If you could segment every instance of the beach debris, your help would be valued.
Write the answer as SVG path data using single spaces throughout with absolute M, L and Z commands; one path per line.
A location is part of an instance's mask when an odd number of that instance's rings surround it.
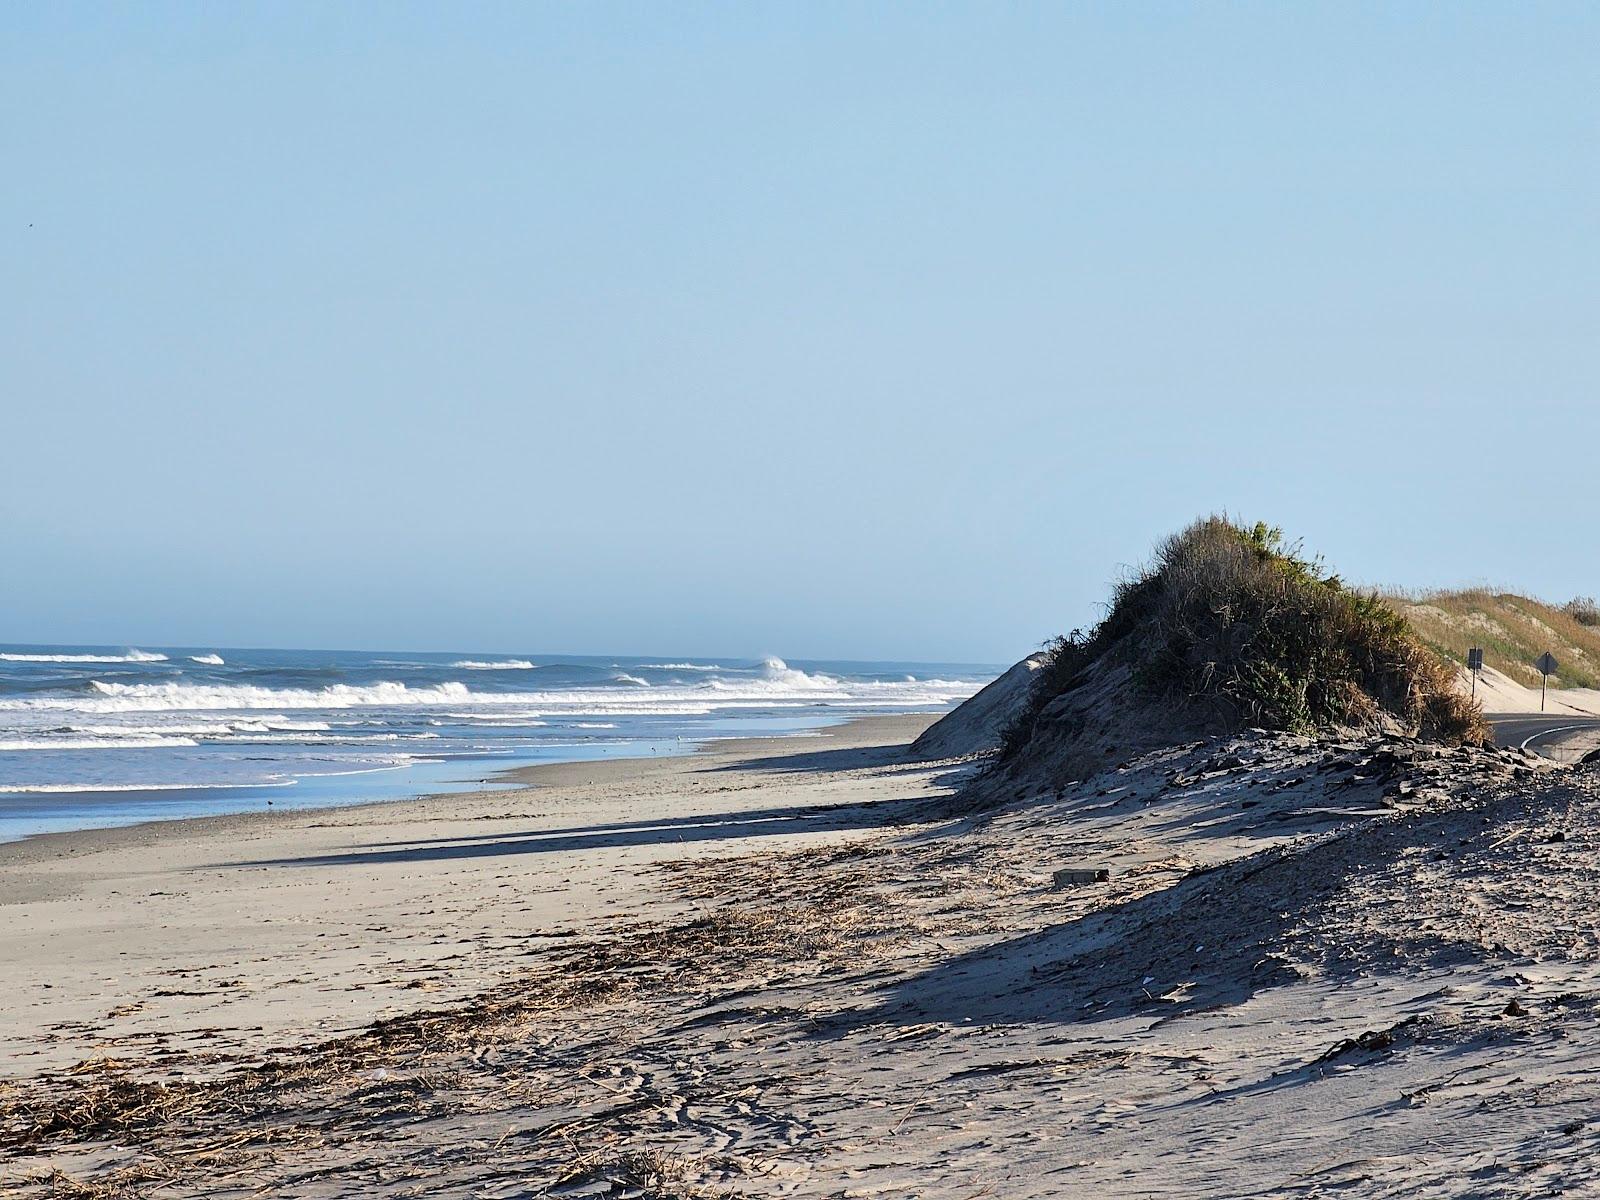
M 1107 868 L 1060 868 L 1052 873 L 1053 886 L 1057 889 L 1062 889 L 1109 881 L 1111 871 Z
M 1333 1062 L 1351 1054 L 1363 1051 L 1378 1052 L 1392 1048 L 1396 1040 L 1394 1031 L 1414 1022 L 1416 1018 L 1410 1018 L 1389 1029 L 1363 1031 L 1358 1037 L 1343 1039 L 1312 1061 L 1311 1066 L 1318 1067 Z

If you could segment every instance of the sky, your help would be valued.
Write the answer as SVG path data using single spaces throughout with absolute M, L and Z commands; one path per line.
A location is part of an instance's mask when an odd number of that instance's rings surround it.
M 1353 581 L 1420 587 L 1489 582 L 1560 600 L 1598 591 L 1600 280 L 1600 7 L 1570 4 L 707 4 L 171 5 L 5 5 L 0 18 L 0 642 L 757 655 L 1003 662 L 1098 616 L 1109 582 L 1195 516 L 1220 511 L 1281 526 Z

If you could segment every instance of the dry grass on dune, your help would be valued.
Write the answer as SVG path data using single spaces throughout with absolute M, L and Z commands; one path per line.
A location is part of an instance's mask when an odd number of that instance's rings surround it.
M 1284 541 L 1281 531 L 1261 524 L 1246 528 L 1220 516 L 1199 521 L 1161 544 L 1151 565 L 1117 585 L 1107 617 L 1094 631 L 1056 640 L 1030 710 L 1008 734 L 1008 752 L 1026 742 L 1036 717 L 1052 700 L 1082 684 L 1090 667 L 1103 662 L 1126 663 L 1143 697 L 1226 728 L 1260 727 L 1300 732 L 1398 722 L 1425 737 L 1453 743 L 1483 743 L 1489 734 L 1478 707 L 1455 689 L 1453 668 L 1413 634 L 1408 622 L 1379 596 L 1354 590 Z
M 1389 594 L 1386 601 L 1403 615 L 1418 637 L 1439 653 L 1464 664 L 1470 647 L 1483 647 L 1487 664 L 1525 685 L 1537 687 L 1541 679 L 1533 664 L 1544 651 L 1553 652 L 1561 666 L 1553 685 L 1600 688 L 1600 615 L 1593 600 L 1578 599 L 1560 607 L 1512 593 L 1485 588 Z

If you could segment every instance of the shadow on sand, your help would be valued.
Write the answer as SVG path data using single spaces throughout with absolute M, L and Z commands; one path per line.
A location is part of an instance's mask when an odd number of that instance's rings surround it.
M 1454 852 L 1486 824 L 1483 811 L 1465 809 L 1350 827 L 1313 844 L 1275 846 L 1209 870 L 1198 871 L 1143 896 L 1088 911 L 1059 925 L 956 956 L 886 990 L 875 1008 L 851 1015 L 851 1022 L 1052 1023 L 1085 1024 L 1130 1017 L 1159 1021 L 1237 1006 L 1264 990 L 1301 981 L 1309 970 L 1327 981 L 1348 978 L 1399 962 L 1420 973 L 1481 961 L 1486 951 L 1468 924 L 1458 928 L 1400 921 L 1393 906 L 1394 884 L 1374 895 L 1371 881 L 1403 862 L 1437 861 L 1447 846 Z
M 740 839 L 765 836 L 807 834 L 896 826 L 921 821 L 936 813 L 943 801 L 923 795 L 907 799 L 891 799 L 835 804 L 785 806 L 600 823 L 583 826 L 378 843 L 344 852 L 232 863 L 231 866 L 319 866 L 433 862 L 499 856 Z M 874 769 L 892 777 L 896 770 L 926 771 L 930 764 L 908 758 L 902 745 L 889 745 L 779 754 L 700 768 L 706 774 L 747 771 L 774 774 L 824 773 Z M 970 768 L 961 766 L 940 774 L 934 782 L 943 783 L 965 777 Z
M 745 759 L 703 768 L 706 773 L 746 772 L 751 771 L 778 774 L 793 774 L 813 772 L 841 772 L 866 769 L 894 769 L 912 771 L 928 769 L 929 762 L 909 757 L 905 745 L 881 745 L 877 746 L 832 748 L 806 752 L 786 751 L 782 753 Z
M 925 798 L 892 800 L 864 804 L 801 806 L 702 814 L 650 820 L 613 822 L 584 826 L 384 843 L 340 853 L 231 863 L 236 866 L 319 866 L 441 861 L 498 856 L 738 839 L 751 837 L 827 832 L 901 824 L 928 803 Z

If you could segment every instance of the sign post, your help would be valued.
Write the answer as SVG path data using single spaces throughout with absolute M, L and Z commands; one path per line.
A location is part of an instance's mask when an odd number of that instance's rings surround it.
M 1484 665 L 1484 652 L 1482 648 L 1475 647 L 1468 650 L 1467 665 L 1469 670 L 1472 674 L 1472 694 L 1475 699 L 1477 681 Z
M 1541 674 L 1541 712 L 1545 711 L 1548 678 L 1558 670 L 1558 662 L 1550 652 L 1546 652 L 1534 664 Z

